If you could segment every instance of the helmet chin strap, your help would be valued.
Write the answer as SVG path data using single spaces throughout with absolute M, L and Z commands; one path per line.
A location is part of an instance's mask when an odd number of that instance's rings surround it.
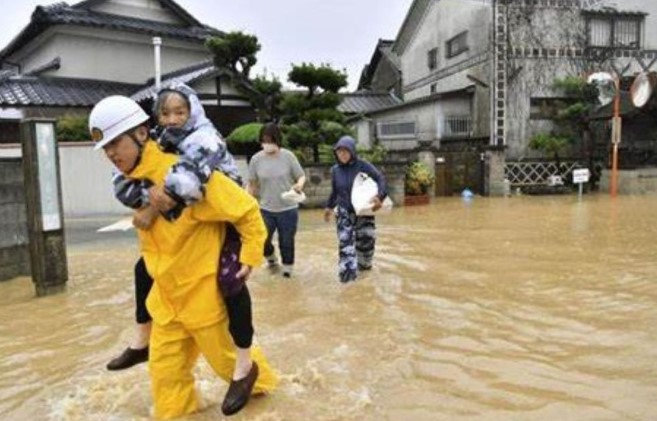
M 133 166 L 131 168 L 127 173 L 132 173 L 139 164 L 140 164 L 143 152 L 143 144 L 139 142 L 139 141 L 132 130 L 131 132 L 126 134 L 132 139 L 132 140 L 138 150 L 138 155 Z

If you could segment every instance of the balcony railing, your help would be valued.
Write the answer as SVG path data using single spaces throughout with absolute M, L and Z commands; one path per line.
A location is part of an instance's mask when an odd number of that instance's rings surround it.
M 463 115 L 459 116 L 448 116 L 439 121 L 438 128 L 438 137 L 442 139 L 457 138 L 464 138 L 471 137 L 472 133 L 472 117 L 468 115 Z

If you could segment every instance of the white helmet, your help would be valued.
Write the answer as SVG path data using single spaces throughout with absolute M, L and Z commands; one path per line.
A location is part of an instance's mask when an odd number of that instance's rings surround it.
M 122 134 L 134 128 L 147 121 L 149 118 L 142 108 L 133 100 L 124 96 L 115 95 L 107 97 L 96 104 L 89 115 L 89 128 L 92 139 L 95 143 L 94 150 L 100 149 Z

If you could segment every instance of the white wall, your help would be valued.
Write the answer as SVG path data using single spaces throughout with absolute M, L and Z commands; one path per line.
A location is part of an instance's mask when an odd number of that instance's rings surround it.
M 48 71 L 43 75 L 62 77 L 85 78 L 141 84 L 154 75 L 154 56 L 151 36 L 108 29 L 67 26 L 58 26 L 48 30 L 35 39 L 31 45 L 8 59 L 21 64 L 23 72 L 27 72 L 56 58 L 61 57 L 61 66 L 59 70 Z M 201 42 L 188 42 L 164 37 L 162 41 L 161 59 L 163 74 L 209 59 L 210 55 Z
M 162 7 L 159 1 L 155 0 L 112 0 L 99 3 L 91 7 L 91 10 L 106 13 L 151 20 L 155 20 L 170 23 L 180 23 L 178 18 L 170 11 Z
M 62 187 L 62 199 L 65 217 L 80 217 L 96 215 L 117 215 L 126 214 L 131 211 L 122 205 L 114 198 L 111 178 L 112 166 L 102 151 L 94 151 L 91 143 L 64 143 L 59 146 L 60 167 Z M 7 147 L 0 148 L 0 157 L 21 157 L 19 146 L 11 148 Z M 237 159 L 238 168 L 242 176 L 246 180 L 247 168 L 245 159 Z
M 432 2 L 412 39 L 400 57 L 404 86 L 409 85 L 451 66 L 488 50 L 490 7 L 475 1 L 451 0 L 437 0 Z M 446 58 L 446 41 L 466 30 L 468 31 L 468 39 L 469 51 L 451 58 Z M 418 92 L 404 92 L 405 101 L 418 97 L 429 95 L 429 87 L 432 82 L 427 82 L 425 86 L 418 88 Z M 437 68 L 431 72 L 427 65 L 427 54 L 430 49 L 438 47 L 438 55 Z M 459 82 L 457 86 L 449 88 L 449 84 L 438 87 L 437 92 L 442 92 L 461 88 L 463 83 Z

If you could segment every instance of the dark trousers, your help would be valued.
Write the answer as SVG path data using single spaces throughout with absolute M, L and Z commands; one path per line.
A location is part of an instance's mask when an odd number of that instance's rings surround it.
M 239 265 L 226 265 L 228 271 L 218 274 L 218 279 L 227 310 L 229 321 L 229 330 L 236 346 L 242 348 L 247 348 L 251 347 L 254 331 L 252 323 L 251 298 L 248 289 L 243 281 L 236 285 L 234 279 L 234 271 L 239 269 Z M 137 261 L 134 269 L 135 279 L 136 321 L 141 324 L 151 322 L 151 317 L 146 307 L 146 300 L 154 281 L 147 271 L 143 257 Z M 235 254 L 234 234 L 229 231 L 220 258 L 222 262 L 233 259 Z M 230 288 L 222 288 L 221 283 L 223 279 L 225 284 L 229 284 Z
M 375 216 L 358 216 L 352 211 L 339 206 L 337 209 L 336 220 L 336 225 L 339 244 L 339 277 L 342 282 L 346 282 L 355 280 L 357 276 L 358 270 L 369 270 L 372 266 L 373 255 L 375 251 L 376 235 Z
M 274 252 L 272 241 L 274 233 L 278 230 L 278 241 L 282 264 L 287 265 L 293 265 L 295 258 L 295 236 L 297 231 L 298 221 L 298 208 L 280 212 L 272 212 L 265 210 L 261 210 L 262 214 L 268 233 L 264 248 L 264 256 L 271 256 Z

